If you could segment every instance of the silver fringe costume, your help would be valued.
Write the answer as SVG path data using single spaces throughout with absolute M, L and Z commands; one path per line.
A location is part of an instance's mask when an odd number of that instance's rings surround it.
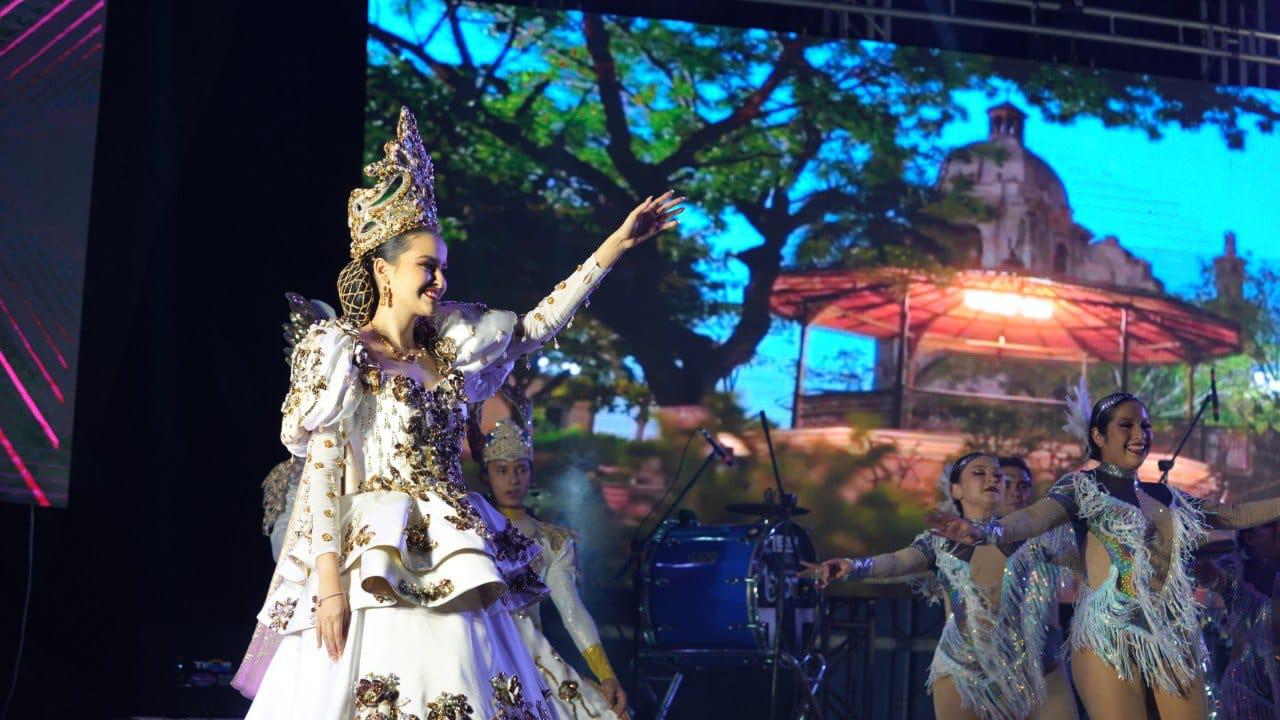
M 962 705 L 988 720 L 1020 720 L 1029 716 L 1043 703 L 1046 693 L 1044 676 L 1054 668 L 1046 666 L 1046 659 L 1055 662 L 1058 648 L 1050 647 L 1049 614 L 1056 609 L 1059 576 L 1065 570 L 1056 564 L 1066 553 L 1065 536 L 1042 538 L 1020 545 L 1006 560 L 997 603 L 973 582 L 970 563 L 946 551 L 947 541 L 928 534 L 933 550 L 935 571 L 950 610 L 932 662 L 927 685 L 931 693 L 937 680 L 949 676 L 961 696 Z
M 1245 578 L 1241 558 L 1233 557 L 1223 563 L 1223 569 L 1230 579 L 1230 586 L 1222 593 L 1225 603 L 1224 628 L 1231 640 L 1232 650 L 1219 685 L 1219 693 L 1225 716 L 1237 720 L 1270 720 L 1278 715 L 1277 701 L 1280 697 L 1280 674 L 1274 641 L 1274 627 L 1273 600 L 1280 575 L 1274 575 L 1270 594 L 1262 592 Z

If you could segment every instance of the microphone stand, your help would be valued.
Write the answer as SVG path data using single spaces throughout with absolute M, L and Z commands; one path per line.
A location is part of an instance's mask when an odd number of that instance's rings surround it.
M 1169 458 L 1158 461 L 1157 466 L 1162 473 L 1160 481 L 1163 484 L 1167 483 L 1169 473 L 1173 468 L 1177 459 L 1194 429 L 1201 421 L 1210 404 L 1215 401 L 1215 392 L 1211 392 L 1202 399 L 1198 410 L 1189 426 L 1187 427 L 1173 453 Z
M 779 526 L 783 531 L 783 545 L 782 552 L 775 554 L 773 562 L 776 615 L 772 653 L 770 707 L 769 720 L 776 720 L 779 677 L 779 669 L 783 659 L 782 637 L 786 629 L 785 617 L 787 584 L 787 549 L 794 547 L 790 524 L 792 510 L 796 498 L 785 493 L 765 412 L 761 411 L 759 415 L 770 456 L 781 513 Z M 789 654 L 788 647 L 787 656 L 798 681 L 803 685 L 807 703 L 818 720 L 822 720 L 823 715 L 809 687 L 808 680 L 795 658 Z

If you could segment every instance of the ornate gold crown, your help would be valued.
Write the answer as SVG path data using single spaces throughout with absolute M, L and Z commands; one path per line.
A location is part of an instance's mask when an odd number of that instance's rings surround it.
M 360 259 L 386 241 L 405 232 L 422 228 L 438 233 L 439 225 L 434 188 L 434 168 L 431 158 L 424 148 L 415 118 L 407 107 L 402 107 L 398 123 L 397 137 L 384 145 L 384 158 L 368 165 L 364 170 L 364 174 L 378 180 L 373 188 L 357 188 L 351 192 L 348 205 L 348 223 L 352 239 L 350 251 L 352 259 Z
M 493 430 L 487 434 L 483 456 L 486 463 L 499 460 L 508 461 L 527 460 L 532 461 L 533 455 L 533 443 L 529 432 L 512 419 L 503 419 L 498 422 Z

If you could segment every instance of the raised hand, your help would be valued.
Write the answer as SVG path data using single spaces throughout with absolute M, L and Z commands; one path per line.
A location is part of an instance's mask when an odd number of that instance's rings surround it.
M 657 197 L 650 196 L 634 208 L 615 232 L 609 238 L 617 243 L 623 251 L 640 244 L 663 231 L 675 228 L 680 223 L 674 218 L 683 212 L 684 197 L 674 197 L 674 191 L 669 191 Z
M 981 542 L 983 538 L 981 531 L 971 522 L 958 515 L 940 510 L 936 510 L 926 515 L 925 521 L 934 526 L 932 533 L 956 543 L 973 545 Z

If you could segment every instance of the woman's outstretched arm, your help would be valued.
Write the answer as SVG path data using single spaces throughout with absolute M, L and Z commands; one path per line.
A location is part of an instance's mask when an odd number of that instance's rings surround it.
M 519 317 L 506 358 L 512 360 L 536 350 L 560 332 L 612 268 L 627 251 L 643 243 L 663 231 L 675 228 L 679 224 L 675 217 L 683 211 L 684 197 L 674 197 L 674 192 L 669 191 L 661 196 L 648 198 L 633 209 L 618 228 L 601 244 L 587 261 L 561 282 L 533 309 Z
M 1069 510 L 1059 499 L 1052 494 L 1025 508 L 988 522 L 974 522 L 951 513 L 936 511 L 926 516 L 926 521 L 934 526 L 934 533 L 951 541 L 963 544 L 994 544 L 1004 542 L 1016 542 L 1033 538 L 1069 522 L 1071 518 Z
M 1225 504 L 1214 501 L 1203 501 L 1202 505 L 1206 521 L 1215 528 L 1239 530 L 1269 523 L 1280 518 L 1280 498 L 1269 499 L 1230 504 Z
M 819 563 L 802 563 L 805 567 L 804 574 L 817 580 L 820 587 L 824 587 L 831 582 L 847 578 L 857 580 L 868 578 L 886 579 L 910 576 L 929 570 L 934 563 L 930 553 L 914 544 L 895 552 L 860 558 L 835 558 Z

